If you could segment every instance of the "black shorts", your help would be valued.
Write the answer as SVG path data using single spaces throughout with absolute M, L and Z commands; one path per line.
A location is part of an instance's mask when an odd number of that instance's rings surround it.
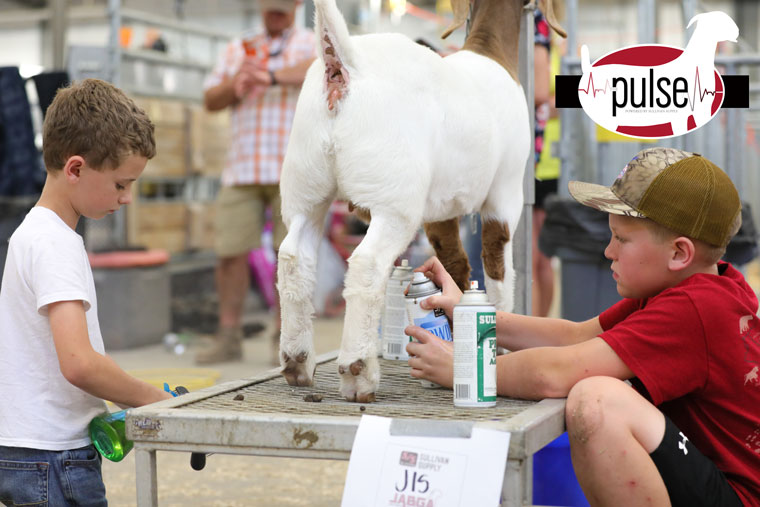
M 698 506 L 713 507 L 742 507 L 742 503 L 722 472 L 686 438 L 669 418 L 665 416 L 666 424 L 665 435 L 660 445 L 650 454 L 666 486 L 673 507 L 694 507 Z

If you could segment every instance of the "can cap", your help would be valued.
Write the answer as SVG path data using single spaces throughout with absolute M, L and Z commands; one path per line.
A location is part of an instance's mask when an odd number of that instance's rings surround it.
M 440 289 L 429 279 L 421 272 L 414 272 L 413 278 L 410 284 L 406 298 L 415 298 L 427 296 L 440 292 Z
M 485 291 L 477 288 L 478 284 L 477 280 L 472 280 L 470 283 L 470 289 L 465 290 L 460 300 L 456 306 L 465 306 L 488 305 L 493 305 L 489 301 Z

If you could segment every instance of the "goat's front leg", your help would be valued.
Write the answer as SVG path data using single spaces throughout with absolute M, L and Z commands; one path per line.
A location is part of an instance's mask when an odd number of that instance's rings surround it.
M 291 222 L 288 233 L 280 247 L 278 255 L 278 286 L 281 309 L 280 361 L 283 375 L 290 385 L 307 386 L 312 385 L 316 363 L 314 350 L 312 317 L 314 310 L 311 298 L 316 284 L 316 269 L 318 249 L 322 234 L 325 211 L 320 209 L 314 216 L 296 215 Z
M 371 402 L 375 400 L 375 393 L 379 384 L 380 376 L 376 347 L 376 338 L 381 309 L 383 308 L 385 287 L 394 261 L 408 245 L 420 222 L 411 221 L 406 217 L 377 214 L 373 211 L 372 220 L 365 237 L 349 259 L 349 267 L 346 275 L 343 295 L 346 302 L 346 312 L 341 347 L 337 362 L 341 379 L 340 392 L 348 401 Z

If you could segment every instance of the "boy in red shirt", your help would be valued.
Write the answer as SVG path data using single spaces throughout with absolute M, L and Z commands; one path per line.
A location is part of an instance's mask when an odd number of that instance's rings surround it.
M 760 506 L 760 329 L 757 298 L 738 270 L 719 260 L 741 223 L 741 205 L 735 186 L 723 171 L 702 156 L 669 148 L 651 148 L 639 152 L 610 187 L 571 181 L 570 192 L 581 203 L 608 213 L 612 238 L 605 252 L 623 300 L 593 319 L 581 323 L 497 312 L 497 343 L 513 352 L 497 358 L 499 395 L 530 399 L 567 396 L 566 420 L 575 472 L 591 505 L 607 505 Z M 452 348 L 416 326 L 405 330 L 420 342 L 407 345 L 413 376 L 452 387 Z M 418 268 L 443 287 L 443 295 L 425 300 L 427 307 L 443 307 L 450 317 L 461 293 L 435 257 Z

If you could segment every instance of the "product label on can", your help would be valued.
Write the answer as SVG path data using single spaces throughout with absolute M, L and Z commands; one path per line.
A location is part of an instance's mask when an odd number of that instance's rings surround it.
M 421 317 L 413 318 L 413 324 L 429 331 L 436 336 L 445 341 L 452 341 L 452 337 L 449 325 L 448 320 L 443 309 L 434 309 Z
M 455 308 L 454 319 L 454 394 L 455 404 L 466 406 L 471 406 L 487 404 L 492 405 L 496 400 L 496 318 L 495 311 L 477 311 L 473 308 L 469 309 Z
M 408 360 L 409 357 L 406 351 L 406 345 L 409 341 L 409 337 L 403 331 L 408 324 L 404 290 L 409 281 L 391 279 L 388 283 L 386 290 L 385 306 L 383 324 L 383 356 L 385 359 Z

